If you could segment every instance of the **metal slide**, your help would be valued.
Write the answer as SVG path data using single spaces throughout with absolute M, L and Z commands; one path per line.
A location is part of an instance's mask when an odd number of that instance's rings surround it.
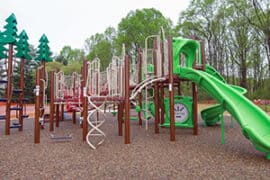
M 257 150 L 261 151 L 266 153 L 266 158 L 270 160 L 270 117 L 262 110 L 245 97 L 243 95 L 237 88 L 234 88 L 227 84 L 221 81 L 215 77 L 205 72 L 192 69 L 193 68 L 186 68 L 182 67 L 178 69 L 177 74 L 182 78 L 187 79 L 196 83 L 200 87 L 204 89 L 210 95 L 220 103 L 221 107 L 229 112 L 237 121 L 240 125 L 242 129 L 243 134 L 246 138 L 250 140 Z

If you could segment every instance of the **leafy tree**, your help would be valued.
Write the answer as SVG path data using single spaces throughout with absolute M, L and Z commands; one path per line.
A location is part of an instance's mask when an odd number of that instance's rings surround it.
M 120 23 L 118 25 L 118 36 L 116 40 L 117 48 L 117 52 L 121 52 L 122 48 L 122 44 L 124 43 L 127 50 L 129 50 L 129 53 L 136 56 L 137 52 L 140 47 L 144 47 L 145 38 L 148 36 L 158 34 L 161 27 L 163 27 L 165 31 L 165 32 L 170 33 L 172 32 L 172 22 L 171 20 L 164 17 L 161 12 L 153 8 L 148 9 L 147 8 L 140 10 L 130 11 L 126 17 L 122 19 Z
M 69 65 L 65 66 L 62 66 L 61 69 L 65 74 L 70 75 L 74 72 L 76 72 L 80 74 L 81 74 L 82 63 L 77 61 L 73 61 L 75 62 L 71 62 Z
M 47 72 L 53 71 L 57 72 L 61 70 L 63 66 L 64 65 L 59 62 L 53 61 L 55 62 L 49 62 L 46 64 L 46 68 Z
M 67 65 L 72 62 L 77 61 L 78 61 L 82 62 L 84 59 L 85 54 L 83 50 L 77 49 L 72 49 L 71 46 L 64 46 L 60 52 L 60 54 L 55 57 L 55 61 L 59 62 L 65 65 Z
M 249 8 L 245 9 L 241 8 L 239 4 L 231 0 L 231 1 L 238 10 L 247 20 L 249 25 L 254 28 L 254 30 L 258 36 L 262 39 L 263 39 L 262 43 L 264 46 L 265 53 L 268 63 L 268 67 L 269 77 L 270 75 L 270 1 L 264 0 L 249 0 L 245 2 L 249 5 Z
M 101 69 L 103 69 L 104 70 L 108 65 L 114 53 L 115 54 L 116 54 L 115 47 L 115 39 L 117 35 L 115 28 L 109 27 L 102 34 L 98 33 L 97 33 L 89 38 L 86 39 L 85 44 L 85 48 L 88 53 L 86 57 L 87 57 L 88 60 L 92 60 L 96 57 L 98 57 L 101 61 Z

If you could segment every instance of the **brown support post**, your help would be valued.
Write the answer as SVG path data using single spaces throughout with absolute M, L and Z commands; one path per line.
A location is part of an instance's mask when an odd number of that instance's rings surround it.
M 61 104 L 61 115 L 60 113 L 61 117 L 60 120 L 63 121 L 64 121 L 64 104 Z
M 172 37 L 170 36 L 168 40 L 168 52 L 169 76 L 169 93 L 170 111 L 170 139 L 171 141 L 175 141 L 175 125 L 174 108 L 174 85 L 173 68 L 173 58 L 172 41 Z
M 83 63 L 83 80 L 82 84 L 83 90 L 83 124 L 82 122 L 83 129 L 82 133 L 83 137 L 83 141 L 86 141 L 86 138 L 88 130 L 87 118 L 88 114 L 88 100 L 86 96 L 87 92 L 86 82 L 87 78 L 87 75 L 88 67 L 86 59 Z
M 197 87 L 195 83 L 192 83 L 192 87 L 193 101 L 193 125 L 194 125 L 193 129 L 193 133 L 194 135 L 198 135 L 198 107 L 197 92 Z
M 79 124 L 80 122 L 80 128 L 83 128 L 83 121 L 82 123 L 83 119 L 84 103 L 83 90 L 83 85 L 85 77 L 84 79 L 83 75 L 84 77 L 84 67 L 82 67 L 81 70 L 82 77 L 80 91 L 81 91 L 80 95 L 81 94 L 80 98 L 79 96 L 82 108 L 82 111 L 80 113 L 80 117 L 79 122 L 80 120 Z
M 121 101 L 118 105 L 118 134 L 119 136 L 123 136 L 123 102 Z
M 40 116 L 40 96 L 39 98 L 40 94 L 40 76 L 39 72 L 40 72 L 38 68 L 36 71 L 36 80 L 35 97 L 35 124 L 34 128 L 35 126 L 34 133 L 34 143 L 40 143 L 40 124 L 39 120 Z
M 6 107 L 6 118 L 5 131 L 5 135 L 10 135 L 10 120 L 11 116 L 10 112 L 11 102 L 11 94 L 12 78 L 12 71 L 13 49 L 13 44 L 9 44 L 8 59 L 8 66 L 7 81 L 7 85 L 6 94 L 7 98 Z
M 73 124 L 76 124 L 76 111 L 74 108 L 72 111 L 72 120 Z M 76 77 L 73 76 L 73 94 L 75 97 L 76 91 L 76 83 L 75 80 L 76 82 Z
M 23 104 L 24 92 L 24 65 L 25 61 L 24 58 L 21 58 L 20 65 L 20 87 L 21 91 L 19 95 L 19 106 L 21 109 L 19 111 L 19 125 L 20 123 L 21 127 L 19 127 L 19 131 L 22 131 L 23 129 L 23 112 L 24 108 Z
M 55 112 L 56 116 L 55 114 L 56 118 L 56 127 L 59 127 L 60 116 L 59 113 L 59 104 L 56 104 L 56 114 Z
M 125 125 L 125 144 L 129 144 L 130 142 L 130 110 L 130 99 L 129 101 L 130 95 L 130 86 L 129 82 L 130 78 L 130 73 L 129 58 L 127 54 L 125 57 L 125 77 L 125 110 L 125 117 L 124 121 Z
M 139 49 L 138 60 L 138 82 L 139 84 L 142 80 L 142 51 L 143 50 Z M 138 95 L 139 106 L 142 107 L 142 94 L 141 91 Z M 141 115 L 143 114 L 140 112 L 142 111 L 138 112 L 139 121 L 139 125 L 142 126 L 142 120 Z
M 54 116 L 55 112 L 54 97 L 55 96 L 54 91 L 54 87 L 55 89 L 54 85 L 55 81 L 54 80 L 54 71 L 50 71 L 50 129 L 49 127 L 50 131 L 54 131 Z
M 160 85 L 160 104 L 161 112 L 160 110 L 161 118 L 160 117 L 161 124 L 164 124 L 165 122 L 164 116 L 165 112 L 164 101 L 164 95 L 165 97 L 164 90 L 164 86 L 162 82 Z
M 154 95 L 155 111 L 155 132 L 156 134 L 159 133 L 159 124 L 160 118 L 159 120 L 160 116 L 159 109 L 160 109 L 159 102 L 159 93 L 158 82 L 155 82 L 154 85 Z M 157 70 L 158 72 L 157 67 L 157 39 L 155 39 L 154 42 L 154 50 L 153 55 L 154 71 L 154 75 L 157 76 Z
M 72 110 L 72 118 L 73 124 L 76 124 L 76 110 Z
M 42 109 L 42 111 L 40 113 L 40 117 L 44 117 L 43 116 L 45 112 L 46 107 L 44 105 L 44 97 L 45 93 L 44 88 L 45 87 L 44 83 L 46 79 L 45 78 L 46 71 L 45 68 L 46 64 L 45 61 L 41 61 L 42 67 L 40 74 L 40 79 L 44 80 L 42 82 L 41 80 L 40 87 L 40 106 Z

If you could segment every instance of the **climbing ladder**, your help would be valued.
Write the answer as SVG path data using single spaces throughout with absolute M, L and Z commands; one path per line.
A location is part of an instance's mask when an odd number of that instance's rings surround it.
M 5 134 L 8 135 L 10 134 L 10 129 L 17 128 L 21 131 L 23 130 L 23 122 L 24 118 L 28 118 L 28 116 L 26 113 L 26 107 L 25 103 L 28 102 L 28 98 L 24 98 L 24 69 L 25 59 L 23 58 L 19 58 L 21 59 L 16 61 L 16 59 L 12 57 L 14 56 L 12 55 L 13 54 L 9 55 L 8 60 L 6 64 L 8 64 L 6 67 L 7 77 L 0 80 L 0 86 L 5 89 L 5 97 L 0 97 L 0 102 L 5 102 L 6 104 L 6 114 L 4 115 L 0 115 L 0 120 L 5 120 L 6 124 L 6 127 Z M 18 88 L 15 88 L 13 83 L 12 82 L 12 74 L 14 74 L 13 70 L 13 66 L 18 66 L 18 62 L 19 64 L 20 70 L 19 75 L 20 79 L 19 83 Z M 9 122 L 11 122 L 11 117 L 14 111 L 16 115 L 16 119 L 12 119 L 13 124 Z M 18 120 L 15 123 L 14 120 Z M 3 96 L 3 92 L 2 90 L 2 94 Z

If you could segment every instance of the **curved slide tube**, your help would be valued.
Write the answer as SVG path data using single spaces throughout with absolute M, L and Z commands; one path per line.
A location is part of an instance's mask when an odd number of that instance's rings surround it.
M 220 104 L 216 104 L 216 105 L 206 108 L 205 109 L 201 111 L 201 116 L 207 126 L 212 126 L 214 125 L 221 120 L 220 117 L 224 115 L 223 114 L 225 110 Z M 224 83 L 226 83 L 226 82 L 222 75 L 211 66 L 210 65 L 206 65 L 205 68 L 205 72 L 213 76 Z M 230 85 L 231 87 L 237 91 L 242 94 L 244 94 L 247 92 L 246 89 L 243 88 L 238 86 Z
M 180 68 L 178 74 L 182 78 L 190 80 L 194 82 L 199 86 L 203 88 L 206 92 L 219 102 L 221 106 L 229 112 L 237 121 L 242 129 L 242 132 L 245 137 L 250 140 L 257 150 L 261 151 L 266 153 L 266 158 L 270 160 L 270 117 L 262 110 L 245 97 L 237 90 L 233 88 L 229 85 L 219 80 L 215 77 L 205 72 L 192 69 L 193 68 Z

